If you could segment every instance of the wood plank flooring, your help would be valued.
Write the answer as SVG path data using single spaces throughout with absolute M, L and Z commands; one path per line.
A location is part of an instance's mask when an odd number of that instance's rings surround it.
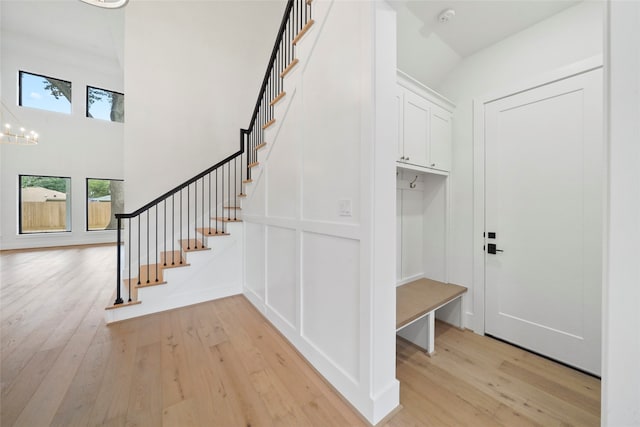
M 5 252 L 0 253 L 1 386 L 0 417 L 1 426 L 263 426 L 280 425 L 303 426 L 359 426 L 367 424 L 335 393 L 242 295 L 105 326 L 104 310 L 114 290 L 115 247 L 101 247 Z M 401 383 L 402 410 L 384 424 L 388 426 L 454 426 L 599 425 L 600 385 L 596 379 L 492 339 L 439 324 L 436 328 L 436 354 L 430 358 L 406 341 L 397 340 L 397 375 Z

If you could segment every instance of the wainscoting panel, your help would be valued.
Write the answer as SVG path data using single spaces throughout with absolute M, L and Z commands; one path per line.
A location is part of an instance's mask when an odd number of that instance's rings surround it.
M 294 329 L 297 324 L 296 313 L 298 295 L 296 283 L 296 265 L 297 259 L 296 230 L 269 226 L 266 231 L 267 243 L 267 282 L 266 303 L 268 307 L 276 313 Z
M 312 345 L 329 358 L 355 382 L 359 381 L 360 292 L 359 286 L 360 280 L 359 266 L 360 248 L 360 241 L 313 233 L 303 233 L 302 240 L 303 266 L 302 295 L 302 335 Z

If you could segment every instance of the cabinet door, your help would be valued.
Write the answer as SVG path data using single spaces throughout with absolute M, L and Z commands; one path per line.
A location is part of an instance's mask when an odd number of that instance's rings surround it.
M 404 162 L 420 166 L 428 166 L 429 123 L 431 114 L 429 102 L 410 91 L 405 91 L 404 96 Z
M 403 91 L 401 88 L 397 88 L 396 95 L 394 99 L 397 115 L 397 156 L 396 161 L 404 161 L 404 138 L 403 107 L 404 109 L 403 101 L 404 97 L 403 95 Z
M 451 167 L 451 159 L 452 121 L 451 114 L 438 107 L 432 106 L 430 137 L 430 153 L 428 167 L 445 171 L 450 171 Z

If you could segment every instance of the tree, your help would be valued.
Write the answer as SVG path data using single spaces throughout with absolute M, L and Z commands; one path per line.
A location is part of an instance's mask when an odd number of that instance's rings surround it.
M 109 185 L 110 189 L 111 199 L 111 215 L 112 215 L 110 223 L 107 225 L 106 229 L 117 229 L 117 220 L 115 217 L 115 213 L 124 213 L 124 185 L 123 181 L 118 181 L 112 180 Z M 124 227 L 124 224 L 121 225 Z
M 94 103 L 106 99 L 110 106 L 110 120 L 113 121 L 124 122 L 124 95 L 119 93 L 107 91 L 95 88 L 91 88 L 88 92 L 88 105 L 90 106 Z M 57 99 L 64 96 L 71 104 L 71 83 L 55 79 L 44 77 L 44 88 L 47 90 Z M 88 117 L 93 117 L 89 111 L 87 111 Z
M 34 176 L 22 176 L 21 183 L 21 188 L 36 187 L 40 187 L 64 193 L 68 192 L 67 191 L 67 178 Z
M 45 89 L 50 91 L 51 95 L 58 99 L 62 96 L 65 97 L 71 104 L 71 83 L 69 82 L 59 80 L 50 78 L 44 78 Z
M 91 88 L 88 92 L 88 102 L 89 106 L 93 105 L 95 102 L 99 102 L 105 99 L 110 106 L 110 121 L 124 122 L 124 95 L 118 93 L 95 88 Z M 93 117 L 89 111 L 87 111 L 88 117 Z
M 97 198 L 109 195 L 110 193 L 110 180 L 94 179 L 88 179 L 88 198 Z

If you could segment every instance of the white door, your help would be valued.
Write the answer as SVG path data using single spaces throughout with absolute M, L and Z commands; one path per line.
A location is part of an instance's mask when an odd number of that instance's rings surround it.
M 492 335 L 592 373 L 600 375 L 602 244 L 602 222 L 604 153 L 602 119 L 602 70 L 598 69 L 529 90 L 485 104 L 485 232 L 495 233 L 495 238 L 485 238 L 486 248 L 492 243 L 497 249 L 496 254 L 485 253 L 485 332 Z

